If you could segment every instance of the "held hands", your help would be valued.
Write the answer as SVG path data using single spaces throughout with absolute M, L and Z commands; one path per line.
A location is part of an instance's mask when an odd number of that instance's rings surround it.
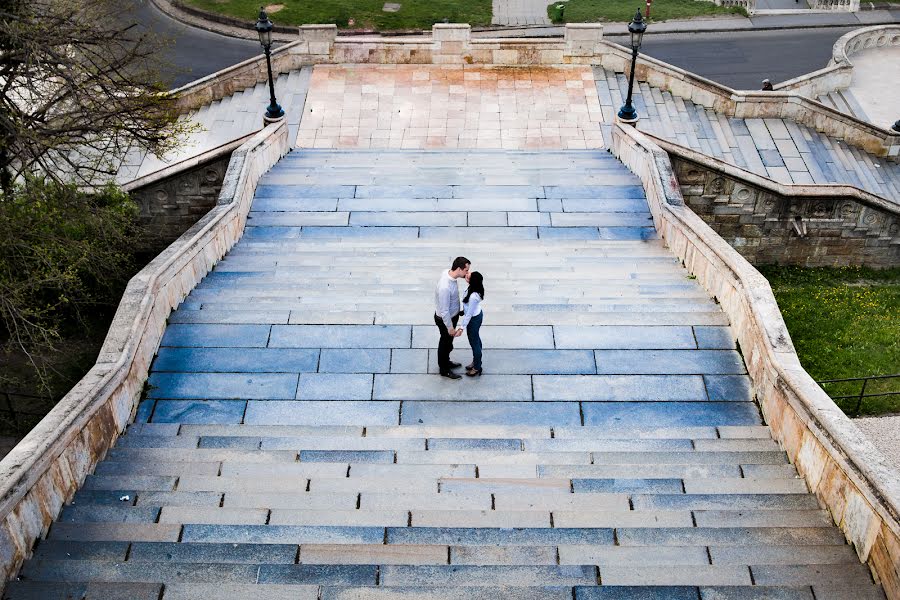
M 452 336 L 453 337 L 458 337 L 463 333 L 463 329 L 459 328 L 448 328 L 448 334 Z

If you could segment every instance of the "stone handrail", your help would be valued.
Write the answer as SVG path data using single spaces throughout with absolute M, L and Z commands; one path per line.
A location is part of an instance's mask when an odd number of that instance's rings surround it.
M 875 47 L 900 45 L 900 25 L 880 25 L 854 30 L 840 37 L 833 46 L 832 57 L 826 67 L 805 75 L 786 81 L 774 86 L 774 91 L 793 91 L 812 99 L 834 91 L 848 88 L 851 82 L 853 65 L 849 56 L 861 50 Z
M 287 124 L 283 120 L 267 127 L 233 153 L 217 206 L 131 279 L 125 291 L 95 365 L 52 410 L 0 463 L 0 568 L 5 581 L 14 576 L 38 538 L 45 534 L 64 503 L 71 498 L 86 476 L 104 456 L 133 415 L 153 357 L 161 340 L 169 314 L 241 236 L 258 180 L 289 149 Z
M 861 561 L 867 564 L 891 600 L 900 600 L 900 583 L 895 566 L 900 564 L 900 479 L 892 467 L 801 366 L 768 281 L 684 204 L 668 155 L 643 134 L 618 122 L 613 129 L 612 152 L 642 180 L 656 227 L 664 241 L 705 289 L 721 303 L 740 345 L 756 397 L 776 440 L 854 547 Z

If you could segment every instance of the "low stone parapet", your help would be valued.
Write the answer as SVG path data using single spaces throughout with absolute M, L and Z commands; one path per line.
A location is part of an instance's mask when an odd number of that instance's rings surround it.
M 266 127 L 233 153 L 217 205 L 129 281 L 95 365 L 56 406 L 0 463 L 0 566 L 5 581 L 15 575 L 37 539 L 45 534 L 62 507 L 106 453 L 134 414 L 152 359 L 158 348 L 169 314 L 234 244 L 241 237 L 258 180 L 289 149 L 287 124 L 283 121 Z
M 642 133 L 618 122 L 612 130 L 612 152 L 642 180 L 658 233 L 676 256 L 718 302 L 729 318 L 753 384 L 753 391 L 776 440 L 853 546 L 862 562 L 866 563 L 891 600 L 900 599 L 900 487 L 900 476 L 801 366 L 768 281 L 685 204 L 667 154 Z

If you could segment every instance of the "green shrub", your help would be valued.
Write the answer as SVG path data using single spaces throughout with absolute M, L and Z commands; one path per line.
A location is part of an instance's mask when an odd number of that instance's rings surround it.
M 547 14 L 549 19 L 555 24 L 560 24 L 565 23 L 565 3 L 561 2 L 557 2 L 547 6 Z
M 111 185 L 92 193 L 79 190 L 76 186 L 32 178 L 0 195 L 0 337 L 5 353 L 25 353 L 35 369 L 43 368 L 37 357 L 52 351 L 61 337 L 76 333 L 85 322 L 110 311 L 116 305 L 133 267 L 133 247 L 139 232 L 136 219 L 138 208 L 128 195 Z M 4 383 L 5 373 L 0 376 L 0 386 Z

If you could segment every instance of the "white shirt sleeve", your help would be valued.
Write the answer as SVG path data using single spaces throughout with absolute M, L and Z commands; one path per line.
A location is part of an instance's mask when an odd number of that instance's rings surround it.
M 469 298 L 469 302 L 465 306 L 465 312 L 459 324 L 459 328 L 465 329 L 472 317 L 478 313 L 481 298 L 478 293 L 472 293 Z
M 452 310 L 452 288 L 449 284 L 450 279 L 447 277 L 442 277 L 439 281 L 436 291 L 436 296 L 435 300 L 437 316 L 441 318 L 448 330 L 452 328 L 452 319 L 455 315 L 451 314 Z

